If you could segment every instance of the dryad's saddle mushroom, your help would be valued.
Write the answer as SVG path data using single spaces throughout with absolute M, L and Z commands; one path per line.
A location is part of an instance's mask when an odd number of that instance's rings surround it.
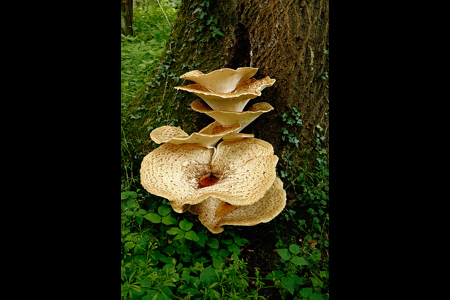
M 253 138 L 237 138 L 219 143 L 214 154 L 214 149 L 192 144 L 175 144 L 167 143 L 159 147 L 144 157 L 141 167 L 141 183 L 145 189 L 151 193 L 168 199 L 176 212 L 181 213 L 190 205 L 200 203 L 209 197 L 214 197 L 233 205 L 240 206 L 251 205 L 261 199 L 274 182 L 276 175 L 275 167 L 278 161 L 278 157 L 274 155 L 272 146 L 265 141 Z M 214 184 L 202 184 L 206 182 L 214 180 Z
M 201 71 L 195 70 L 184 74 L 179 78 L 190 80 L 195 82 L 205 87 L 209 90 L 213 92 L 220 93 L 230 93 L 235 89 L 237 84 L 241 81 L 252 77 L 258 70 L 257 68 L 246 67 L 242 68 L 239 68 L 235 70 L 227 68 L 216 70 L 207 74 L 203 74 Z
M 283 184 L 279 178 L 276 178 L 274 182 L 261 199 L 252 205 L 242 206 L 234 206 L 217 198 L 210 197 L 199 204 L 191 205 L 189 209 L 190 212 L 199 215 L 199 219 L 203 225 L 209 229 L 213 233 L 219 233 L 223 231 L 222 225 L 241 225 L 252 226 L 264 222 L 268 222 L 277 216 L 284 208 L 286 204 L 286 193 L 283 188 Z
M 253 121 L 262 114 L 273 110 L 273 107 L 269 104 L 264 102 L 262 103 L 257 103 L 251 106 L 248 111 L 240 112 L 223 111 L 219 110 L 214 110 L 209 107 L 200 100 L 195 100 L 191 105 L 192 109 L 198 112 L 204 113 L 216 120 L 219 123 L 224 126 L 230 126 L 234 124 L 239 124 L 241 127 L 233 132 L 237 133 L 242 130 Z
M 191 213 L 199 215 L 200 222 L 213 233 L 219 233 L 223 231 L 222 225 L 244 225 L 249 226 L 272 220 L 282 211 L 286 204 L 286 196 L 281 180 L 277 178 L 275 168 L 279 158 L 274 153 L 272 145 L 262 140 L 254 138 L 253 134 L 238 133 L 263 113 L 274 110 L 269 103 L 255 103 L 248 111 L 242 112 L 249 100 L 261 95 L 263 89 L 274 84 L 275 80 L 268 77 L 258 80 L 250 78 L 257 72 L 257 68 L 238 68 L 237 70 L 229 69 L 222 69 L 206 74 L 196 70 L 183 74 L 181 78 L 194 81 L 198 84 L 175 88 L 194 93 L 204 100 L 208 105 L 198 100 L 190 105 L 196 111 L 206 114 L 216 120 L 198 132 L 189 135 L 179 127 L 165 126 L 154 129 L 150 135 L 152 141 L 162 145 L 145 156 L 142 162 L 140 173 L 142 186 L 151 193 L 168 199 L 176 212 L 182 213 L 189 209 Z
M 198 132 L 190 135 L 183 131 L 180 127 L 166 126 L 159 127 L 153 130 L 150 135 L 151 139 L 158 144 L 162 143 L 185 144 L 196 144 L 208 147 L 212 147 L 222 138 L 226 135 L 237 131 L 241 129 L 241 125 L 237 123 L 227 125 L 223 125 L 217 122 L 213 122 Z
M 174 88 L 193 93 L 205 101 L 212 109 L 217 110 L 242 112 L 246 104 L 252 99 L 261 95 L 262 90 L 273 85 L 276 80 L 268 77 L 258 80 L 251 78 L 256 72 L 252 71 L 256 68 L 240 68 L 235 71 L 231 69 L 225 69 L 217 70 L 208 74 L 203 74 L 202 72 L 195 70 L 182 75 L 181 78 L 188 79 L 198 83 Z M 227 82 L 222 86 L 216 83 L 222 81 Z M 246 70 L 239 72 L 242 69 L 252 69 L 251 72 Z M 238 72 L 235 74 L 231 71 Z

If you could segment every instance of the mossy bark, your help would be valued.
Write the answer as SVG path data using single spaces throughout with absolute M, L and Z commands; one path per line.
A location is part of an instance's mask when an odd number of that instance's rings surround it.
M 129 35 L 134 36 L 134 32 L 132 27 L 133 23 L 133 1 L 131 0 L 121 0 L 121 34 L 127 36 Z
M 150 129 L 172 123 L 190 134 L 199 130 L 213 121 L 210 117 L 191 110 L 190 103 L 199 98 L 192 94 L 181 91 L 175 91 L 174 87 L 193 83 L 176 78 L 194 68 L 205 73 L 222 68 L 255 67 L 260 69 L 253 78 L 260 79 L 268 76 L 277 80 L 274 85 L 262 91 L 262 96 L 251 100 L 246 106 L 245 110 L 255 103 L 269 102 L 275 110 L 262 115 L 242 131 L 246 133 L 253 133 L 256 138 L 262 139 L 272 144 L 276 153 L 281 159 L 286 151 L 292 151 L 293 145 L 282 139 L 282 126 L 286 128 L 299 139 L 299 150 L 295 156 L 301 156 L 305 149 L 311 149 L 315 142 L 316 125 L 320 125 L 324 129 L 321 133 L 328 137 L 329 127 L 327 112 L 328 108 L 328 79 L 323 79 L 324 72 L 328 71 L 328 59 L 324 49 L 328 49 L 329 0 L 275 0 L 261 1 L 239 0 L 212 0 L 210 6 L 201 6 L 204 0 L 194 1 L 183 0 L 159 66 L 152 74 L 149 84 L 144 86 L 123 112 L 124 126 L 128 140 L 141 142 L 135 144 L 135 150 L 144 156 L 156 147 L 149 137 Z M 211 35 L 211 29 L 198 19 L 199 12 L 194 14 L 195 9 L 200 7 L 207 14 L 204 18 L 218 18 L 217 26 L 225 36 L 215 35 L 206 42 L 205 38 Z M 292 107 L 296 107 L 302 115 L 303 127 L 288 126 L 280 117 L 283 113 L 292 114 Z M 137 113 L 142 117 L 133 119 Z M 279 165 L 285 163 L 280 159 Z M 205 26 L 200 32 L 201 25 Z

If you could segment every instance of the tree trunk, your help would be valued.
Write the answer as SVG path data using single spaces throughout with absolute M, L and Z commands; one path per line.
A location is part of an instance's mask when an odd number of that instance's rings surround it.
M 132 27 L 133 23 L 133 0 L 121 0 L 121 34 L 127 36 L 129 35 L 134 36 L 134 32 Z
M 269 102 L 275 109 L 262 115 L 242 131 L 272 144 L 276 155 L 280 158 L 278 165 L 286 166 L 287 161 L 282 160 L 287 151 L 296 152 L 291 159 L 298 159 L 315 145 L 317 124 L 323 128 L 322 134 L 328 137 L 328 76 L 325 76 L 329 65 L 327 56 L 328 46 L 329 4 L 327 0 L 271 0 L 261 1 L 239 0 L 183 0 L 160 64 L 149 81 L 129 104 L 123 116 L 127 123 L 127 139 L 141 140 L 136 146 L 137 151 L 142 151 L 141 155 L 145 155 L 151 151 L 155 144 L 149 139 L 149 133 L 152 128 L 170 124 L 179 126 L 189 134 L 200 130 L 215 120 L 192 110 L 189 103 L 201 98 L 189 93 L 175 90 L 174 86 L 181 86 L 193 83 L 189 81 L 180 80 L 179 76 L 194 69 L 207 73 L 222 68 L 256 67 L 260 69 L 253 78 L 260 79 L 268 76 L 277 80 L 274 85 L 263 90 L 261 96 L 250 100 L 244 111 L 257 102 Z M 292 126 L 285 123 L 280 116 L 284 113 L 292 114 L 292 107 L 296 107 L 301 114 L 303 126 Z M 293 144 L 282 140 L 284 127 L 299 139 L 299 152 Z

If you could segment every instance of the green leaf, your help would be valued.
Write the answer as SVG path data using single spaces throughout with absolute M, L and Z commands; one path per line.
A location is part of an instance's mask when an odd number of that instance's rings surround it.
M 229 245 L 233 244 L 233 240 L 229 239 L 225 239 L 221 241 L 223 242 L 222 243 L 226 245 Z
M 196 259 L 196 261 L 200 262 L 201 263 L 206 263 L 211 261 L 207 259 L 207 258 L 203 256 L 201 257 Z
M 220 256 L 225 257 L 229 256 L 231 253 L 231 252 L 225 249 L 220 249 L 219 254 Z
M 271 272 L 265 277 L 268 279 L 273 279 L 280 278 L 285 274 L 280 270 L 276 270 Z
M 171 246 L 167 246 L 164 250 L 164 252 L 171 256 L 172 255 L 175 253 L 175 248 Z
M 303 279 L 301 278 L 296 274 L 292 274 L 290 275 L 294 278 L 295 284 L 302 285 L 303 285 Z
M 300 248 L 299 246 L 295 244 L 291 244 L 289 247 L 289 251 L 293 254 L 299 254 L 300 252 Z
M 132 242 L 126 242 L 124 246 L 125 253 L 126 252 L 127 252 L 135 246 L 136 245 Z
M 174 259 L 170 257 L 164 257 L 160 258 L 160 260 L 161 261 L 167 264 L 171 264 L 175 261 L 173 261 Z
M 291 262 L 295 264 L 296 265 L 308 265 L 307 261 L 303 258 L 298 256 L 293 256 L 291 260 Z
M 173 217 L 171 215 L 167 215 L 162 218 L 162 223 L 166 225 L 175 225 L 177 224 L 177 220 Z
M 213 238 L 211 239 L 210 239 L 206 242 L 208 246 L 214 249 L 220 248 L 219 247 L 219 242 L 217 238 Z
M 291 253 L 287 250 L 289 249 L 277 249 L 278 254 L 282 257 L 280 258 L 282 258 L 287 261 L 288 260 L 291 258 Z
M 147 295 L 142 297 L 142 300 L 154 300 L 152 299 L 157 297 L 155 297 L 159 292 L 155 290 L 151 290 L 147 292 Z
M 192 227 L 193 225 L 194 224 L 185 219 L 183 219 L 179 224 L 180 228 L 184 230 L 185 231 L 189 231 Z
M 179 233 L 178 233 L 174 239 L 175 240 L 181 239 L 184 238 L 184 232 L 183 231 Z
M 186 281 L 187 284 L 189 284 L 191 277 L 187 272 L 183 272 L 181 277 L 182 279 L 182 280 Z
M 144 218 L 145 218 L 151 222 L 154 223 L 160 223 L 161 221 L 161 216 L 157 214 L 153 213 L 151 213 L 144 216 Z
M 234 238 L 234 242 L 235 241 L 237 245 L 242 246 L 246 243 L 248 242 L 248 240 L 244 238 L 241 238 L 237 236 L 235 236 Z
M 197 290 L 192 288 L 188 288 L 181 291 L 181 292 L 186 294 L 190 294 L 192 296 L 199 294 Z
M 310 296 L 310 298 L 308 299 L 313 300 L 324 300 L 324 297 L 323 299 L 322 295 L 314 293 Z
M 301 296 L 302 296 L 306 298 L 307 298 L 311 296 L 313 292 L 312 293 L 312 288 L 310 287 L 308 288 L 303 288 L 299 291 Z
M 217 276 L 214 269 L 213 270 L 212 266 L 209 266 L 202 271 L 199 277 L 201 282 L 203 282 L 206 287 L 208 287 L 212 284 L 210 283 L 217 281 Z
M 166 232 L 171 235 L 175 235 L 180 233 L 184 233 L 183 232 L 180 228 L 174 227 L 171 228 Z
M 197 234 L 199 238 L 199 240 L 195 242 L 203 248 L 205 244 L 207 237 L 206 233 L 202 231 Z
M 158 207 L 158 212 L 161 216 L 165 216 L 169 214 L 171 212 L 171 208 L 170 207 L 165 205 L 162 205 Z
M 287 289 L 292 295 L 294 294 L 294 290 L 295 284 L 294 278 L 290 277 L 283 277 L 282 276 L 281 281 L 283 288 Z
M 240 254 L 240 250 L 238 246 L 236 245 L 230 245 L 232 246 L 228 246 L 228 250 L 232 252 L 236 255 L 239 256 Z
M 191 240 L 198 241 L 199 239 L 199 238 L 196 233 L 192 230 L 185 232 L 185 238 L 189 240 Z
M 208 253 L 212 256 L 210 257 L 215 257 L 219 255 L 219 251 L 216 249 L 210 249 L 206 251 L 208 252 L 206 253 Z
M 125 191 L 127 192 L 122 192 L 121 195 L 121 200 L 124 200 L 128 198 L 129 199 L 133 199 L 137 198 L 137 193 L 133 191 Z
M 152 287 L 152 281 L 148 279 L 143 279 L 145 280 L 140 280 L 136 281 L 139 285 L 140 283 L 140 286 L 144 288 L 148 288 Z
M 313 277 L 315 278 L 311 278 L 311 280 L 313 284 L 313 286 L 316 286 L 323 287 L 323 280 L 322 282 L 319 278 Z
M 328 278 L 328 271 L 320 271 L 319 274 L 320 277 L 324 278 Z
M 198 7 L 199 8 L 196 8 L 192 14 L 194 14 L 198 12 L 202 12 L 202 8 Z
M 225 262 L 224 258 L 220 256 L 215 256 L 217 257 L 213 257 L 213 264 L 214 268 L 218 269 L 222 267 L 225 263 Z

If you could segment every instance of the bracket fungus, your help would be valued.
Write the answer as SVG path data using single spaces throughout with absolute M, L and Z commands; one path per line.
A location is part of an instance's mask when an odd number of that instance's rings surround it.
M 140 172 L 142 186 L 151 193 L 168 199 L 176 212 L 181 213 L 190 205 L 200 203 L 209 197 L 213 197 L 237 206 L 250 205 L 258 201 L 272 185 L 276 175 L 275 167 L 279 158 L 273 154 L 273 147 L 265 141 L 253 138 L 238 138 L 219 143 L 214 154 L 214 148 L 208 148 L 203 146 L 190 144 L 175 144 L 167 143 L 159 147 L 144 157 Z M 214 184 L 203 184 L 211 180 Z
M 151 139 L 158 144 L 164 143 L 181 144 L 196 144 L 208 147 L 212 147 L 224 136 L 230 133 L 232 133 L 240 129 L 242 127 L 238 124 L 222 125 L 217 122 L 213 122 L 198 132 L 193 134 L 189 135 L 185 132 L 179 127 L 169 126 L 165 126 L 159 127 L 153 130 L 150 134 Z
M 216 198 L 210 197 L 204 201 L 198 204 L 189 206 L 189 212 L 199 215 L 199 221 L 213 233 L 219 233 L 223 231 L 222 225 L 233 225 L 250 226 L 271 221 L 283 210 L 286 204 L 286 193 L 283 187 L 282 181 L 277 177 L 271 186 L 260 200 L 251 205 L 245 206 L 235 206 Z
M 233 91 L 238 83 L 242 80 L 248 79 L 255 75 L 259 68 L 243 67 L 235 70 L 228 68 L 226 68 L 215 70 L 207 74 L 204 74 L 200 71 L 196 70 L 185 73 L 179 78 L 190 80 L 195 82 L 203 86 L 209 90 L 213 92 L 220 93 L 229 93 Z
M 249 79 L 245 79 L 245 77 L 240 81 L 237 84 L 231 92 L 219 92 L 210 90 L 202 84 L 194 84 L 174 88 L 193 93 L 205 101 L 212 109 L 217 110 L 242 112 L 246 104 L 252 99 L 261 95 L 262 90 L 273 85 L 276 80 L 268 77 L 258 80 L 253 78 Z M 193 71 L 186 73 L 188 74 L 195 71 Z M 224 73 L 216 73 L 219 75 Z
M 182 213 L 188 210 L 192 213 L 198 215 L 201 222 L 211 233 L 219 233 L 223 231 L 222 225 L 242 225 L 249 226 L 272 220 L 282 211 L 286 204 L 286 193 L 283 189 L 282 181 L 277 177 L 275 168 L 278 160 L 270 143 L 254 138 L 253 134 L 239 133 L 261 114 L 275 109 L 268 103 L 256 103 L 243 113 L 244 106 L 252 99 L 261 95 L 261 90 L 274 84 L 275 80 L 268 77 L 258 80 L 251 78 L 259 69 L 246 67 L 234 70 L 225 68 L 205 74 L 196 70 L 184 74 L 180 77 L 197 83 L 175 88 L 191 92 L 203 99 L 208 105 L 199 100 L 195 101 L 191 104 L 192 109 L 212 117 L 215 121 L 199 131 L 189 135 L 179 127 L 165 126 L 154 129 L 150 134 L 151 139 L 158 144 L 165 143 L 144 157 L 140 170 L 141 184 L 150 193 L 168 199 L 175 212 Z
M 191 105 L 192 109 L 198 112 L 204 113 L 211 117 L 224 126 L 229 126 L 238 123 L 241 127 L 235 132 L 238 133 L 262 114 L 273 110 L 273 108 L 270 104 L 263 102 L 254 104 L 250 107 L 248 111 L 238 112 L 226 111 L 214 110 L 209 107 L 200 100 L 195 100 Z

